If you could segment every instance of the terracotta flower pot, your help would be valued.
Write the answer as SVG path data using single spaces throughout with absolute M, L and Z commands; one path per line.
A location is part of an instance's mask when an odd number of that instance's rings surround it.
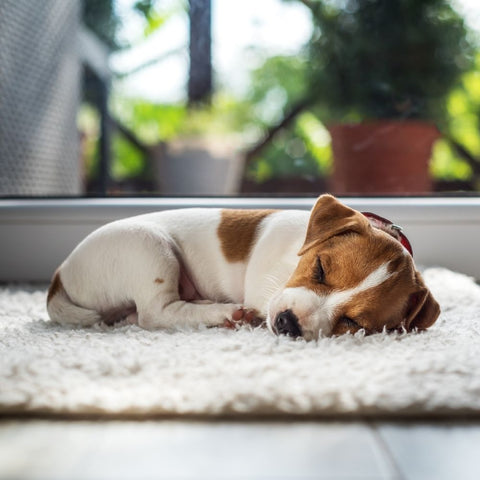
M 340 124 L 331 126 L 329 130 L 331 135 L 334 160 L 334 168 L 330 188 L 334 194 L 424 194 L 432 191 L 432 183 L 429 172 L 429 163 L 434 142 L 441 136 L 438 130 L 433 124 L 415 121 L 380 121 L 360 124 Z

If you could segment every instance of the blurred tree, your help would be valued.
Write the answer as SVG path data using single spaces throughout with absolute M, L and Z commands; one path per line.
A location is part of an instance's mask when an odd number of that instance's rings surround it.
M 444 122 L 446 114 L 446 97 L 462 75 L 471 65 L 473 51 L 463 19 L 452 7 L 448 0 L 348 0 L 341 2 L 326 0 L 299 0 L 310 8 L 314 24 L 314 30 L 310 43 L 309 66 L 310 89 L 314 96 L 324 108 L 323 115 L 336 120 L 358 120 L 386 118 L 418 118 L 431 120 L 438 124 Z
M 298 131 L 297 123 L 306 110 L 314 113 L 321 122 L 358 122 L 363 120 L 384 118 L 397 119 L 420 118 L 432 121 L 445 130 L 452 114 L 447 109 L 447 97 L 462 75 L 470 67 L 474 50 L 464 21 L 447 0 L 285 0 L 304 4 L 312 13 L 313 33 L 304 56 L 304 64 L 300 77 L 294 68 L 264 78 L 264 87 L 257 87 L 264 97 L 279 88 L 293 93 L 284 95 L 282 115 L 265 126 L 265 133 L 258 143 L 252 147 L 247 156 L 249 160 L 271 157 L 267 150 L 278 150 L 278 138 L 286 138 L 285 130 Z M 294 79 L 294 87 L 285 88 L 285 78 Z M 272 59 L 268 59 L 262 68 L 267 68 Z M 256 172 L 253 163 L 249 172 Z M 459 151 L 461 144 L 457 143 L 455 150 Z M 329 164 L 325 157 L 322 165 Z M 456 172 L 466 172 L 459 167 Z M 263 167 L 262 172 L 272 171 Z
M 118 43 L 118 31 L 121 24 L 121 20 L 115 9 L 115 0 L 83 0 L 83 6 L 82 17 L 84 24 L 102 40 L 110 49 L 114 50 L 124 47 Z
M 118 34 L 122 24 L 122 20 L 117 11 L 115 5 L 117 0 L 82 0 L 82 18 L 85 25 L 93 32 L 112 50 L 116 50 L 130 47 L 130 44 L 120 43 Z M 144 18 L 148 25 L 147 32 L 151 33 L 162 25 L 164 20 L 164 15 L 159 15 L 156 8 L 161 2 L 161 0 L 137 0 L 132 6 L 132 10 L 137 12 Z
M 458 86 L 452 90 L 447 100 L 448 120 L 443 132 L 443 140 L 438 143 L 434 152 L 432 167 L 432 172 L 439 181 L 452 181 L 454 186 L 461 186 L 461 182 L 465 182 L 465 188 L 474 188 L 480 191 L 480 54 L 476 54 L 474 67 L 463 76 Z

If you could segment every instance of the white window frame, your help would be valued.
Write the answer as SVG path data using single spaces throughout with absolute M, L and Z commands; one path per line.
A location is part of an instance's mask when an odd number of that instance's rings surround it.
M 165 198 L 23 199 L 0 200 L 0 281 L 43 282 L 50 279 L 55 269 L 75 246 L 89 233 L 103 224 L 119 218 L 160 210 L 191 207 L 268 208 L 283 208 L 310 209 L 316 198 L 237 198 Z M 402 226 L 412 244 L 417 264 L 424 266 L 441 266 L 465 273 L 480 280 L 480 198 L 474 197 L 391 197 L 385 198 L 342 198 L 344 202 L 355 209 L 374 212 Z

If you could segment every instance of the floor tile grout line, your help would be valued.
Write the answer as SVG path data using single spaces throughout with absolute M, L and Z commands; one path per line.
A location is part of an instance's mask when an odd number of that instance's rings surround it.
M 372 422 L 367 422 L 368 425 L 380 449 L 383 454 L 388 460 L 393 469 L 397 480 L 407 480 L 402 470 L 396 460 L 389 446 L 381 434 L 376 423 Z

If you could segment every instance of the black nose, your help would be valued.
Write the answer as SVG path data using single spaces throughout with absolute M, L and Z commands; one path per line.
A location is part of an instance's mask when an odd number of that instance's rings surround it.
M 285 310 L 277 315 L 275 322 L 275 328 L 278 334 L 283 334 L 288 335 L 292 337 L 296 337 L 301 336 L 301 331 L 299 325 L 298 320 L 294 313 L 290 310 Z

